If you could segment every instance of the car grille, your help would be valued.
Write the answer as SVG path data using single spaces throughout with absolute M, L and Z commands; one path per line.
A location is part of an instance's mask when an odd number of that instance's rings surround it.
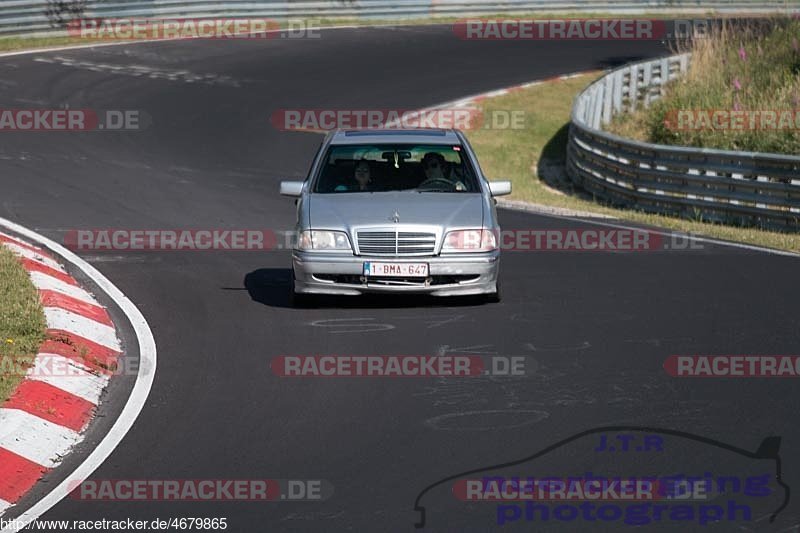
M 376 285 L 407 285 L 430 286 L 463 284 L 476 281 L 481 277 L 478 275 L 435 275 L 431 276 L 427 279 L 423 278 L 388 278 L 372 277 L 367 281 L 363 276 L 348 274 L 342 274 L 338 275 L 330 274 L 312 274 L 313 278 L 318 281 L 330 283 L 357 285 L 363 285 L 367 284 Z
M 385 231 L 357 231 L 356 236 L 360 255 L 395 256 L 418 256 L 433 255 L 435 249 L 436 239 L 435 233 L 425 232 Z

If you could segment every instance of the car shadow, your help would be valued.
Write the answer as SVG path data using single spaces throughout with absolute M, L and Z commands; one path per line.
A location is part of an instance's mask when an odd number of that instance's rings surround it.
M 540 181 L 548 187 L 562 194 L 590 201 L 596 200 L 588 193 L 570 179 L 566 171 L 566 157 L 569 134 L 569 122 L 560 128 L 548 141 L 541 151 L 537 164 L 536 173 Z
M 633 63 L 652 59 L 654 58 L 647 56 L 638 54 L 636 55 L 615 56 L 607 57 L 597 63 L 598 67 L 604 69 L 612 69 L 624 66 Z
M 326 296 L 316 296 L 312 305 L 305 308 L 375 309 L 382 308 L 391 309 L 395 308 L 446 307 L 464 307 L 484 305 L 485 300 L 477 296 L 449 297 L 437 297 L 422 295 L 398 295 Z M 283 308 L 293 308 L 290 296 L 292 271 L 288 268 L 263 268 L 248 273 L 244 279 L 244 287 L 253 301 L 272 307 Z
M 249 273 L 244 277 L 244 287 L 253 301 L 272 307 L 278 307 L 287 308 L 292 307 L 289 293 L 291 285 L 291 269 L 287 268 L 262 268 Z
M 574 194 L 575 190 L 574 185 L 566 173 L 566 155 L 569 132 L 569 123 L 564 125 L 551 137 L 543 148 L 538 160 L 536 171 L 540 180 L 550 187 L 566 194 Z

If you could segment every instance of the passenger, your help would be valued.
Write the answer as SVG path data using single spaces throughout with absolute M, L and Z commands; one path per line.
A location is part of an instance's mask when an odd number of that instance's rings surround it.
M 342 183 L 335 187 L 335 192 L 348 192 L 369 191 L 372 181 L 370 167 L 368 161 L 363 159 L 356 162 L 352 179 L 348 179 L 346 183 Z
M 355 180 L 358 182 L 358 191 L 368 191 L 372 182 L 371 172 L 369 162 L 365 160 L 361 160 L 356 163 L 354 174 Z

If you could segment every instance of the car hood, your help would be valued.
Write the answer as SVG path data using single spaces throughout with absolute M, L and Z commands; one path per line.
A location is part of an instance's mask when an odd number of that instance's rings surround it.
M 473 193 L 420 193 L 413 191 L 395 191 L 393 192 L 325 194 L 314 194 L 310 196 L 309 209 L 310 228 L 315 229 L 350 229 L 354 226 L 390 226 L 394 224 L 393 217 L 397 212 L 400 225 L 410 224 L 431 225 L 446 227 L 483 227 L 483 198 L 481 194 Z

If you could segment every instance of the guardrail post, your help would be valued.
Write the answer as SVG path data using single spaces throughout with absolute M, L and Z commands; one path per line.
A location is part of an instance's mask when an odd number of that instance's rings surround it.
M 613 112 L 614 114 L 618 113 L 622 111 L 622 96 L 623 76 L 626 69 L 622 69 L 615 71 L 614 75 L 613 86 Z
M 610 97 L 609 93 L 605 89 L 603 85 L 596 85 L 593 98 L 594 102 L 593 116 L 591 122 L 598 130 L 601 126 L 601 122 L 603 119 L 603 107 L 605 106 L 600 104 L 605 102 L 605 98 Z M 611 115 L 608 114 L 609 120 Z
M 664 88 L 666 84 L 670 81 L 670 75 L 669 58 L 665 58 L 661 60 L 660 67 L 661 74 L 658 89 L 659 98 L 664 95 Z
M 613 83 L 614 81 L 612 76 L 606 76 L 603 81 L 603 85 L 598 86 L 602 88 L 603 102 L 603 109 L 602 113 L 603 121 L 606 125 L 611 120 L 612 114 L 612 103 Z
M 652 62 L 648 62 L 644 64 L 643 73 L 643 83 L 642 83 L 644 94 L 644 107 L 646 108 L 650 106 L 651 97 L 650 93 L 651 89 L 652 71 Z

